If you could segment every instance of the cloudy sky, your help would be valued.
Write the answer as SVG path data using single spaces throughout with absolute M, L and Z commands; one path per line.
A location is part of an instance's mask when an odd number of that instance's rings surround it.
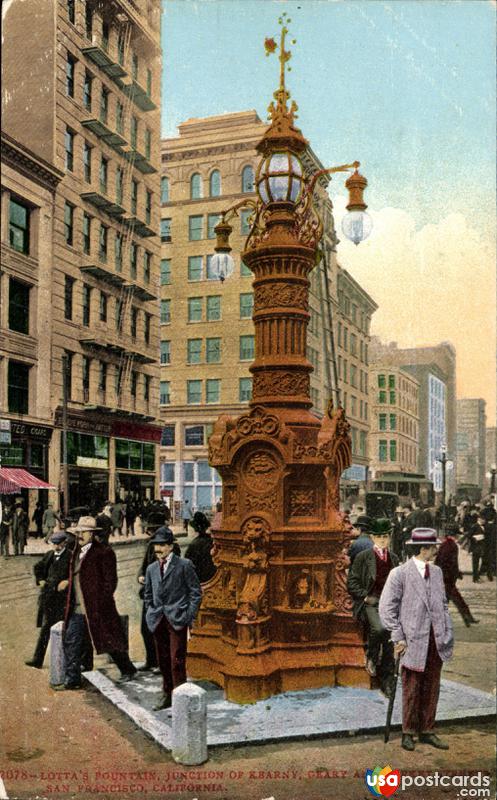
M 495 424 L 495 360 L 495 0 L 201 0 L 163 0 L 163 136 L 175 136 L 177 124 L 187 119 L 255 108 L 263 121 L 279 75 L 277 59 L 264 57 L 263 38 L 279 35 L 278 17 L 284 10 L 291 15 L 290 32 L 296 40 L 287 85 L 299 106 L 299 125 L 322 162 L 329 166 L 359 159 L 369 183 L 366 199 L 375 224 L 370 239 L 358 248 L 344 240 L 339 245 L 338 258 L 379 304 L 372 332 L 403 347 L 451 341 L 457 349 L 458 397 L 485 397 L 489 424 Z M 345 203 L 342 177 L 334 177 L 330 191 L 339 225 Z

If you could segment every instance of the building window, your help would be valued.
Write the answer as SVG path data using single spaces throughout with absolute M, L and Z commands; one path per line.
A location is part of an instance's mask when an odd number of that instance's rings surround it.
M 249 234 L 251 226 L 249 220 L 253 213 L 251 209 L 245 209 L 240 212 L 240 229 L 241 235 L 245 236 Z
M 121 232 L 116 232 L 115 237 L 115 267 L 117 272 L 121 272 L 123 263 L 123 238 Z
M 214 230 L 216 226 L 219 222 L 221 218 L 221 214 L 209 214 L 207 218 L 208 226 L 207 234 L 207 238 L 212 239 L 216 238 L 215 230 Z
M 29 237 L 30 210 L 28 206 L 11 197 L 9 205 L 9 243 L 12 248 L 18 252 L 25 254 L 29 254 Z
M 196 322 L 201 321 L 202 317 L 202 298 L 188 298 L 188 322 Z
M 64 315 L 66 320 L 72 320 L 73 316 L 73 297 L 74 279 L 66 274 L 64 277 Z
M 240 306 L 240 318 L 251 318 L 253 311 L 253 293 L 251 292 L 249 293 L 244 293 L 240 294 L 239 300 Z
M 387 402 L 387 398 L 386 391 L 382 390 L 380 390 L 378 394 L 378 402 L 381 404 L 383 404 Z
M 146 190 L 145 201 L 145 221 L 147 225 L 151 224 L 152 210 L 152 193 L 150 190 Z
M 164 242 L 171 242 L 171 218 L 163 218 L 160 223 L 160 227 L 161 241 Z
M 144 401 L 148 403 L 150 399 L 151 376 L 147 375 L 143 375 L 144 381 L 144 390 L 143 397 Z
M 378 377 L 378 387 L 381 388 L 386 388 L 386 376 L 382 374 L 379 374 Z
M 187 404 L 201 404 L 201 396 L 202 380 L 187 380 Z
M 357 356 L 357 340 L 356 335 L 351 333 L 350 338 L 350 354 L 354 356 Z
M 76 60 L 72 55 L 68 53 L 66 63 L 66 95 L 74 99 L 75 72 Z
M 171 344 L 170 340 L 162 340 L 160 343 L 160 364 L 171 364 Z
M 120 298 L 116 299 L 115 312 L 115 326 L 117 331 L 120 332 L 122 331 L 123 319 L 123 302 Z
M 133 52 L 132 55 L 132 69 L 131 71 L 133 80 L 138 81 L 139 60 L 137 54 Z
M 99 381 L 98 388 L 101 393 L 105 395 L 107 386 L 107 363 L 103 361 L 100 361 L 99 370 Z
M 150 252 L 144 250 L 144 280 L 145 284 L 149 284 L 151 277 L 151 262 L 152 256 Z
M 65 169 L 72 172 L 74 167 L 74 132 L 70 129 L 66 127 L 65 136 Z
M 92 148 L 86 140 L 83 145 L 83 168 L 84 178 L 85 182 L 91 184 L 92 172 L 92 164 L 91 160 L 92 154 Z
M 390 461 L 394 462 L 395 461 L 397 460 L 397 444 L 396 440 L 390 440 Z
M 389 400 L 390 404 L 396 404 L 396 392 L 393 390 L 392 389 L 389 393 Z
M 132 242 L 130 249 L 130 275 L 132 279 L 136 279 L 137 275 L 137 260 L 138 248 L 136 244 Z
M 253 360 L 255 352 L 254 347 L 254 335 L 242 335 L 239 339 L 239 354 L 240 360 Z
M 100 224 L 99 241 L 99 259 L 104 262 L 108 261 L 107 260 L 108 246 L 108 227 L 103 224 Z
M 396 387 L 396 382 L 395 375 L 390 374 L 388 377 L 388 388 L 391 389 L 395 389 Z
M 120 66 L 124 66 L 125 56 L 125 36 L 122 32 L 118 34 L 117 47 L 118 62 Z
M 67 13 L 69 22 L 74 25 L 75 23 L 75 0 L 67 0 Z
M 207 321 L 217 321 L 221 319 L 221 296 L 208 296 L 206 299 L 206 315 Z
M 189 256 L 188 259 L 188 281 L 200 281 L 202 278 L 202 256 Z
M 84 326 L 89 327 L 90 323 L 91 297 L 91 287 L 83 283 L 82 311 L 82 322 Z
M 357 388 L 357 369 L 355 365 L 351 364 L 350 367 L 350 384 L 355 388 Z
M 93 30 L 93 9 L 91 5 L 91 0 L 86 0 L 85 11 L 85 34 L 88 39 L 92 40 Z
M 207 404 L 220 402 L 220 393 L 221 383 L 220 379 L 206 379 L 206 402 Z
M 144 324 L 144 339 L 146 344 L 149 344 L 150 340 L 151 315 L 147 313 L 145 313 Z
M 379 429 L 379 430 L 383 431 L 387 429 L 387 416 L 385 413 L 381 413 L 378 415 Z
M 100 182 L 100 190 L 103 194 L 107 194 L 108 186 L 108 160 L 102 156 L 100 164 L 99 178 Z
M 195 426 L 186 426 L 184 430 L 185 436 L 185 446 L 202 446 L 204 443 L 204 426 L 200 425 Z M 192 479 L 193 481 L 193 474 Z
M 29 365 L 14 361 L 9 360 L 8 365 L 8 411 L 26 415 L 29 411 Z
M 145 133 L 145 157 L 149 162 L 151 158 L 151 139 L 152 137 L 150 129 L 146 128 Z
M 190 199 L 202 199 L 202 179 L 200 173 L 196 173 L 191 176 L 190 181 Z
M 133 150 L 137 150 L 138 132 L 138 119 L 134 116 L 132 116 L 130 126 L 130 140 L 131 146 Z
M 108 118 L 109 96 L 109 91 L 103 86 L 101 90 L 100 101 L 100 122 L 107 125 Z
M 161 446 L 175 446 L 175 425 L 168 425 L 163 428 L 161 436 Z
M 171 282 L 171 259 L 161 259 L 160 266 L 160 285 L 169 285 Z
M 107 321 L 107 310 L 108 298 L 106 293 L 100 291 L 99 302 L 99 317 L 100 321 L 105 322 Z
M 82 378 L 83 398 L 83 402 L 87 403 L 89 399 L 90 383 L 90 371 L 91 361 L 89 357 L 84 356 L 82 364 Z
M 201 363 L 202 339 L 187 339 L 187 364 L 196 364 Z
M 72 396 L 72 391 L 73 353 L 65 351 L 64 355 L 62 359 L 62 366 L 63 376 L 62 374 L 63 383 L 65 386 L 65 391 L 67 399 L 70 400 Z
M 138 376 L 138 372 L 134 370 L 132 370 L 131 375 L 131 383 L 130 392 L 132 397 L 136 399 L 137 392 Z
M 206 363 L 219 363 L 221 359 L 221 340 L 218 336 L 214 338 L 206 338 Z
M 214 170 L 211 174 L 209 180 L 209 197 L 219 197 L 221 194 L 221 175 L 219 170 Z
M 240 267 L 240 275 L 243 277 L 251 277 L 252 273 L 249 267 L 242 261 L 241 260 Z
M 252 378 L 249 377 L 239 378 L 239 402 L 247 402 L 251 400 L 252 394 Z
M 348 351 L 348 329 L 344 327 L 343 330 L 343 347 L 345 351 Z
M 366 454 L 366 433 L 363 429 L 359 432 L 360 440 L 360 455 L 365 456 Z
M 30 286 L 13 278 L 9 278 L 9 329 L 24 334 L 29 334 L 29 306 Z
M 152 92 L 152 72 L 150 68 L 147 68 L 146 73 L 146 92 L 149 97 L 151 96 Z
M 170 299 L 160 300 L 160 320 L 161 324 L 166 324 L 170 323 L 171 319 L 171 315 L 170 311 L 171 301 Z
M 119 166 L 116 170 L 116 178 L 115 176 L 116 184 L 116 203 L 121 206 L 123 202 L 123 184 L 124 176 L 123 169 Z
M 117 101 L 116 106 L 116 127 L 117 133 L 124 135 L 124 108 L 123 104 L 119 101 Z
M 73 244 L 74 211 L 74 207 L 66 201 L 64 208 L 64 235 L 65 241 L 67 245 L 72 246 Z
M 199 215 L 189 216 L 189 241 L 197 241 L 202 239 L 203 231 L 203 216 Z
M 160 198 L 161 204 L 165 204 L 165 203 L 169 202 L 169 178 L 165 176 L 161 176 L 160 193 Z
M 218 276 L 212 267 L 212 261 L 215 256 L 211 254 L 206 256 L 206 280 L 217 280 Z
M 390 414 L 390 430 L 395 430 L 397 429 L 397 425 L 396 414 Z
M 379 444 L 378 457 L 380 462 L 386 462 L 387 460 L 387 440 L 379 440 Z
M 138 319 L 139 312 L 138 309 L 133 307 L 131 311 L 131 319 L 130 328 L 131 336 L 134 340 L 137 337 Z
M 255 191 L 254 184 L 254 171 L 252 166 L 248 165 L 243 168 L 242 173 L 242 188 L 241 186 L 242 193 L 251 193 Z
M 107 52 L 109 45 L 109 25 L 104 19 L 102 22 L 102 35 L 101 39 L 102 49 Z

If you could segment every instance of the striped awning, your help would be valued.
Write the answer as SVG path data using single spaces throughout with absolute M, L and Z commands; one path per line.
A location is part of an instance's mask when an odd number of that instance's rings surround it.
M 21 489 L 56 489 L 56 487 L 34 476 L 26 470 L 18 468 L 0 468 L 0 494 L 12 494 L 17 492 Z

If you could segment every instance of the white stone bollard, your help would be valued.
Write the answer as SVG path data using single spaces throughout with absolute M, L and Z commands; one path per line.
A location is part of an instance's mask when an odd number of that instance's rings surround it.
M 49 681 L 52 686 L 63 684 L 65 679 L 65 663 L 63 645 L 63 621 L 59 621 L 52 626 L 50 630 L 50 664 Z
M 208 760 L 207 741 L 207 712 L 206 691 L 194 684 L 188 682 L 181 685 L 174 690 L 172 696 L 172 757 L 178 763 L 186 765 L 196 765 L 201 764 Z

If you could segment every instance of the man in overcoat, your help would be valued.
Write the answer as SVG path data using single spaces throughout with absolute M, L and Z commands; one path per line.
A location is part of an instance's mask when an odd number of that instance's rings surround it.
M 159 665 L 163 678 L 163 698 L 155 710 L 171 707 L 173 689 L 186 681 L 187 632 L 198 612 L 202 596 L 201 586 L 193 565 L 190 560 L 178 556 L 173 552 L 174 540 L 173 532 L 167 526 L 159 528 L 151 541 L 154 546 L 156 559 L 146 570 L 144 598 L 147 624 L 154 637 Z
M 203 512 L 196 511 L 191 522 L 192 527 L 197 534 L 197 536 L 186 549 L 185 558 L 190 559 L 194 566 L 200 582 L 205 583 L 211 579 L 217 571 L 212 559 L 211 552 L 213 545 L 213 540 L 208 530 L 210 526 L 209 520 Z
M 27 541 L 29 529 L 29 517 L 27 513 L 24 509 L 22 501 L 17 500 L 12 522 L 12 534 L 14 549 L 14 555 L 23 554 Z
M 413 530 L 408 544 L 412 556 L 407 562 L 392 570 L 387 579 L 379 604 L 379 612 L 382 623 L 391 633 L 395 655 L 401 657 L 402 673 L 402 748 L 411 751 L 415 749 L 414 736 L 419 735 L 419 741 L 439 749 L 449 748 L 433 731 L 439 694 L 442 664 L 453 655 L 453 633 L 444 586 L 442 570 L 432 562 L 441 543 L 434 529 L 419 528 Z
M 354 601 L 353 610 L 354 616 L 366 625 L 367 633 L 366 658 L 366 670 L 370 676 L 378 676 L 382 690 L 387 696 L 391 693 L 394 668 L 393 647 L 390 641 L 389 633 L 382 624 L 378 612 L 378 606 L 382 591 L 390 571 L 399 563 L 398 559 L 389 548 L 392 525 L 391 521 L 385 518 L 372 520 L 369 531 L 373 547 L 360 551 L 349 568 L 348 579 L 348 590 Z
M 36 583 L 41 589 L 38 602 L 37 626 L 41 629 L 32 659 L 25 662 L 27 666 L 41 669 L 50 638 L 50 630 L 51 626 L 63 619 L 66 605 L 69 570 L 71 552 L 66 546 L 66 534 L 62 531 L 52 534 L 50 541 L 54 548 L 33 566 Z
M 137 671 L 129 657 L 123 628 L 113 597 L 117 584 L 117 567 L 115 554 L 111 547 L 100 543 L 93 537 L 97 529 L 96 520 L 92 517 L 81 517 L 76 526 L 67 530 L 77 536 L 77 545 L 72 554 L 69 577 L 69 593 L 65 616 L 64 649 L 66 672 L 64 689 L 76 689 L 81 687 L 81 660 L 88 657 L 88 647 L 91 643 L 97 654 L 108 653 L 121 672 L 120 682 L 130 681 Z
M 448 601 L 452 600 L 468 628 L 472 624 L 476 624 L 480 621 L 475 619 L 472 614 L 468 605 L 457 588 L 456 581 L 462 578 L 462 574 L 459 568 L 459 551 L 456 538 L 458 531 L 458 526 L 454 523 L 448 523 L 444 538 L 435 559 L 435 564 L 441 568 L 443 574 L 446 596 Z

